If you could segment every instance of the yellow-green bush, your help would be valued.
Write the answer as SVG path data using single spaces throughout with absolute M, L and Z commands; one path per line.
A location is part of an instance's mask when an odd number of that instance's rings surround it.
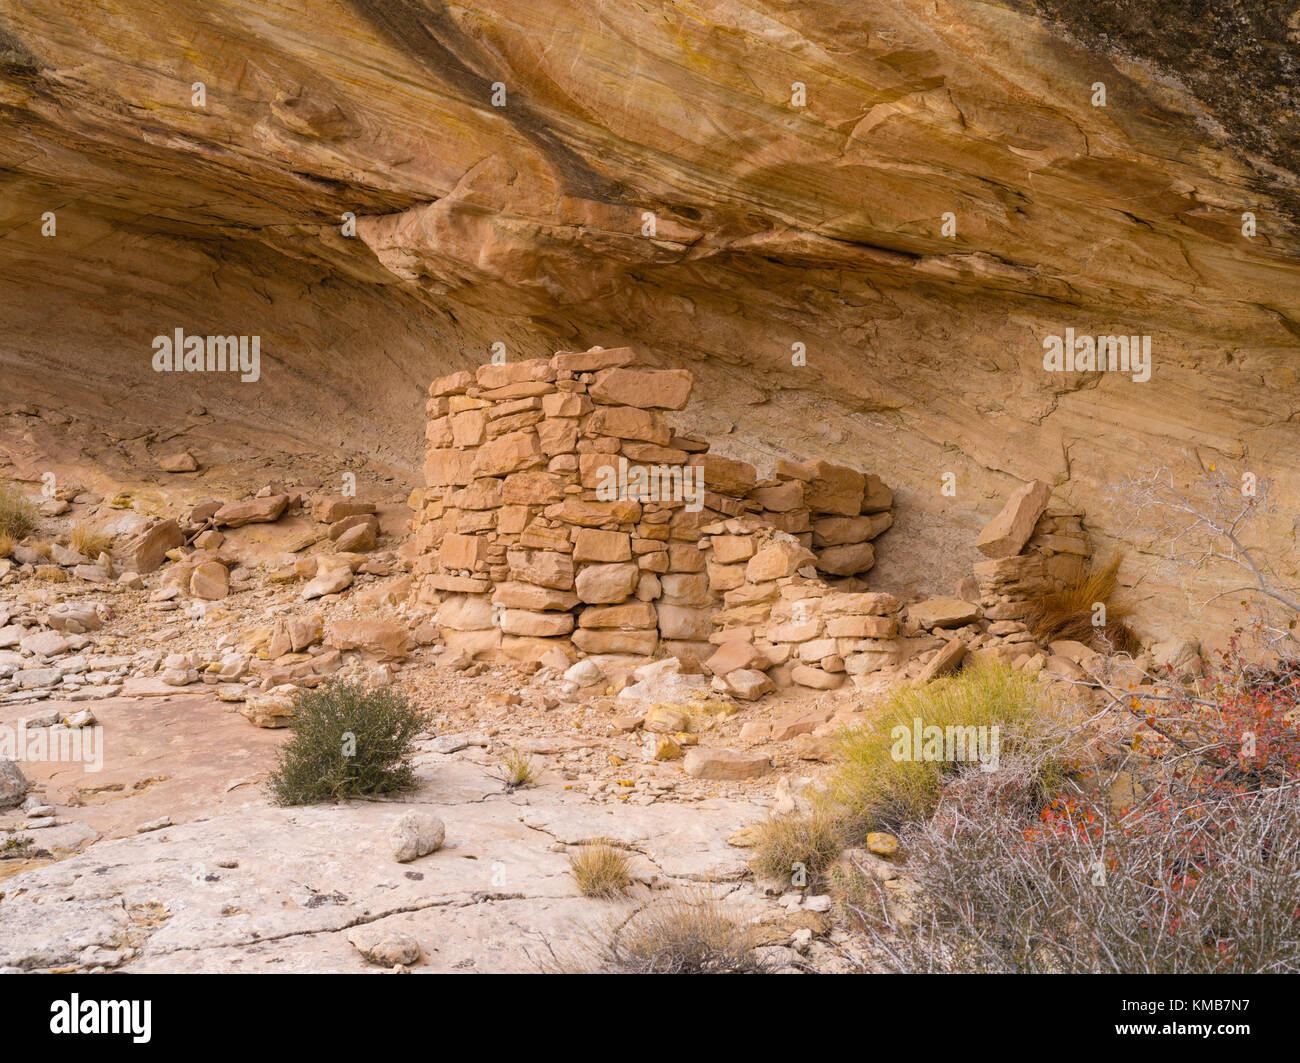
M 913 751 L 900 747 L 901 727 L 911 736 L 919 719 L 922 728 L 989 728 L 997 727 L 999 757 L 1047 744 L 1056 718 L 1040 704 L 1041 693 L 1033 677 L 1002 664 L 982 663 L 951 676 L 894 690 L 888 697 L 882 712 L 861 726 L 843 733 L 838 743 L 838 764 L 825 796 L 854 837 L 875 829 L 892 830 L 928 816 L 936 807 L 944 777 L 964 766 L 980 770 L 979 764 L 949 759 L 930 760 L 898 756 Z M 1054 772 L 1054 760 L 1044 752 L 1043 772 Z

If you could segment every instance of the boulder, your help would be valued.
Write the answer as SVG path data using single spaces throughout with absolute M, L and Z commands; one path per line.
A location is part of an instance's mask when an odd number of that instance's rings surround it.
M 256 726 L 271 729 L 277 729 L 287 727 L 296 714 L 298 690 L 295 686 L 283 684 L 263 693 L 251 693 L 247 695 L 243 706 L 238 712 Z
M 976 542 L 976 548 L 987 557 L 995 559 L 1018 555 L 1032 535 L 1036 524 L 1046 508 L 1051 492 L 1050 485 L 1034 479 L 1016 489 L 1008 499 L 1002 510 L 982 531 Z
M 796 684 L 814 689 L 825 690 L 837 689 L 843 684 L 844 678 L 843 673 L 831 673 L 809 665 L 801 664 L 792 666 L 790 674 L 792 679 Z
M 326 644 L 341 651 L 354 649 L 363 651 L 383 661 L 402 660 L 408 656 L 407 645 L 409 633 L 403 625 L 376 620 L 362 619 L 334 621 L 329 628 Z
M 339 557 L 322 556 L 318 561 L 314 577 L 303 588 L 299 598 L 305 601 L 340 592 L 350 586 L 355 578 L 350 563 Z
M 388 836 L 393 857 L 397 862 L 405 863 L 438 850 L 445 840 L 445 826 L 442 820 L 429 813 L 417 811 L 407 811 L 397 818 L 390 828 Z
M 1203 674 L 1203 663 L 1200 644 L 1196 640 L 1175 639 L 1156 643 L 1151 646 L 1152 659 L 1156 668 L 1162 670 L 1168 666 L 1176 677 L 1181 680 L 1198 677 Z
M 648 732 L 666 734 L 673 734 L 685 732 L 689 729 L 690 720 L 686 713 L 667 705 L 655 705 L 647 711 L 642 722 L 642 729 Z
M 191 453 L 183 451 L 165 455 L 160 461 L 160 468 L 164 471 L 170 473 L 185 473 L 197 471 L 199 467 L 198 463 Z
M 374 503 L 364 502 L 354 497 L 339 495 L 328 495 L 314 499 L 312 507 L 312 516 L 316 521 L 332 525 L 348 517 L 375 514 Z
M 770 772 L 772 766 L 769 756 L 757 753 L 748 753 L 727 749 L 715 749 L 696 746 L 687 750 L 683 764 L 685 773 L 694 778 L 724 781 L 733 781 L 764 776 Z
M 192 596 L 204 600 L 213 601 L 225 598 L 229 592 L 229 573 L 225 566 L 217 561 L 205 561 L 196 566 L 190 575 L 189 590 Z
M 743 700 L 752 701 L 756 700 L 765 694 L 775 690 L 775 683 L 763 672 L 755 669 L 741 668 L 727 672 L 723 681 L 728 692 Z
M 335 548 L 340 552 L 351 552 L 362 553 L 372 551 L 377 544 L 377 523 L 367 523 L 356 525 L 343 532 L 335 542 Z
M 576 683 L 580 687 L 587 687 L 595 685 L 603 681 L 605 677 L 597 662 L 587 659 L 578 662 L 567 669 L 564 674 L 565 681 Z
M 101 629 L 103 622 L 93 604 L 86 602 L 61 602 L 51 607 L 46 619 L 48 627 L 73 634 L 78 634 Z
M 12 808 L 19 805 L 30 788 L 29 783 L 16 763 L 8 757 L 0 756 L 0 810 Z
M 421 957 L 420 945 L 409 935 L 371 923 L 365 923 L 351 928 L 347 933 L 347 939 L 362 955 L 368 962 L 377 966 L 389 968 L 400 966 L 408 966 L 418 963 Z
M 924 667 L 918 678 L 920 682 L 927 682 L 939 676 L 953 672 L 959 668 L 967 653 L 967 645 L 958 638 L 953 638 L 941 647 Z
M 117 552 L 120 567 L 141 574 L 146 574 L 156 571 L 163 563 L 169 550 L 177 549 L 184 545 L 185 538 L 176 519 L 169 519 L 158 522 L 124 542 Z
M 251 498 L 229 503 L 221 507 L 212 517 L 213 523 L 219 526 L 239 527 L 252 523 L 265 523 L 277 521 L 288 506 L 289 495 L 280 494 L 257 498 Z
M 377 537 L 380 529 L 378 519 L 372 514 L 352 514 L 330 524 L 327 530 L 327 536 L 332 541 L 337 541 L 340 536 L 355 527 L 362 525 L 372 526 Z
M 725 677 L 734 670 L 747 670 L 768 667 L 768 662 L 764 655 L 749 640 L 733 640 L 724 643 L 704 664 L 713 675 Z
M 20 648 L 23 652 L 45 657 L 53 657 L 63 654 L 74 646 L 74 640 L 68 636 L 55 631 L 41 631 L 28 635 L 20 640 Z

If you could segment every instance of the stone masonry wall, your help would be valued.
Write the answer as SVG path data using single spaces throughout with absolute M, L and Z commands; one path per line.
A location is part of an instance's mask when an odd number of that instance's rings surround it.
M 717 635 L 742 603 L 745 564 L 722 544 L 728 529 L 779 536 L 797 550 L 807 579 L 825 587 L 822 578 L 855 580 L 874 565 L 872 541 L 892 524 L 892 493 L 877 477 L 823 462 L 778 463 L 774 477 L 760 482 L 752 465 L 708 453 L 708 443 L 674 429 L 668 416 L 688 403 L 694 379 L 686 371 L 636 368 L 632 349 L 562 352 L 549 359 L 486 366 L 437 379 L 429 390 L 425 489 L 417 499 L 415 593 L 421 603 L 438 607 L 435 617 L 449 648 L 473 655 L 537 661 L 554 649 L 566 654 L 712 655 Z

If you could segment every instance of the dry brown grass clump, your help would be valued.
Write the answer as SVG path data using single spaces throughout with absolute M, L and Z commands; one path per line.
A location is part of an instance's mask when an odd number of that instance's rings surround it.
M 580 891 L 586 896 L 596 898 L 611 898 L 622 894 L 631 883 L 629 859 L 625 852 L 602 840 L 582 845 L 570 855 L 571 870 Z
M 641 911 L 609 935 L 593 957 L 595 969 L 609 973 L 670 974 L 766 973 L 768 966 L 753 950 L 764 942 L 757 928 L 741 923 L 726 912 L 719 898 L 710 891 L 702 889 L 671 896 Z
M 71 549 L 93 560 L 101 554 L 110 551 L 112 544 L 112 538 L 101 530 L 81 523 L 71 531 L 69 542 Z
M 15 541 L 23 539 L 35 529 L 38 515 L 36 506 L 11 484 L 0 485 L 0 532 L 8 536 Z
M 763 876 L 783 879 L 792 878 L 799 870 L 803 870 L 809 882 L 815 881 L 848 844 L 848 833 L 837 811 L 820 803 L 809 812 L 771 817 L 755 827 L 754 856 L 750 863 L 754 871 Z
M 1074 640 L 1099 650 L 1136 654 L 1141 648 L 1139 640 L 1123 621 L 1132 611 L 1121 603 L 1110 601 L 1118 586 L 1117 574 L 1123 558 L 1119 554 L 1104 564 L 1093 563 L 1086 573 L 1060 590 L 1042 595 L 1031 602 L 1031 610 L 1025 621 L 1039 642 L 1045 644 L 1059 640 Z M 1094 625 L 1094 611 L 1097 603 L 1105 604 L 1105 625 Z
M 6 532 L 0 532 L 0 558 L 8 557 L 12 553 L 15 543 L 14 537 Z

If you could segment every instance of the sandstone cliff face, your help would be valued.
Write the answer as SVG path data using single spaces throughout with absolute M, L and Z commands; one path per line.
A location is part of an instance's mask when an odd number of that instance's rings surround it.
M 326 453 L 375 474 L 418 476 L 428 380 L 485 362 L 498 342 L 512 361 L 596 345 L 638 347 L 651 364 L 691 369 L 697 383 L 689 428 L 713 440 L 713 450 L 770 470 L 778 458 L 822 458 L 878 473 L 897 490 L 897 522 L 872 577 L 883 590 L 947 591 L 978 559 L 973 540 L 1017 482 L 1038 477 L 1085 517 L 1100 550 L 1121 536 L 1145 634 L 1171 634 L 1189 611 L 1205 629 L 1223 623 L 1228 607 L 1199 608 L 1223 584 L 1212 577 L 1183 584 L 1159 558 L 1165 546 L 1124 528 L 1131 515 L 1116 483 L 1162 464 L 1190 483 L 1212 464 L 1272 481 L 1273 506 L 1254 527 L 1282 575 L 1296 577 L 1300 489 L 1300 300 L 1293 53 L 1300 27 L 1283 5 L 1196 2 L 1171 15 L 1150 4 L 726 0 L 657 5 L 566 0 L 317 0 L 114 3 L 92 11 L 71 0 L 34 0 L 0 14 L 0 163 L 4 173 L 0 353 L 5 409 L 37 408 L 0 418 L 9 459 L 28 474 L 46 437 L 62 434 L 132 467 L 131 439 L 196 433 L 230 460 Z M 262 336 L 260 380 L 153 372 L 151 339 L 174 330 Z M 1043 340 L 1064 333 L 1150 336 L 1151 379 L 1115 372 L 1045 373 Z

